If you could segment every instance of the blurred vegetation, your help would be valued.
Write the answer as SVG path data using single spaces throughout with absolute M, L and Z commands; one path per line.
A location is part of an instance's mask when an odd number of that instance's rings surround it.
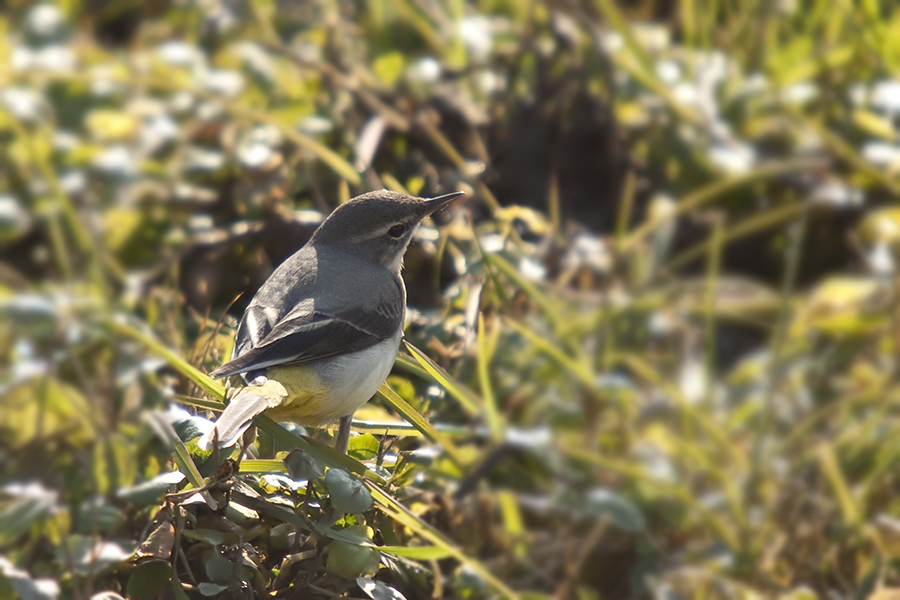
M 10 0 L 0 20 L 0 598 L 500 598 L 900 598 L 900 482 L 893 468 L 900 455 L 900 323 L 896 263 L 900 249 L 900 9 L 888 1 L 527 2 L 523 0 L 195 1 Z M 462 188 L 470 195 L 421 229 L 405 260 L 410 309 L 406 346 L 380 395 L 356 415 L 349 457 L 334 453 L 330 434 L 259 420 L 260 438 L 240 465 L 197 449 L 195 440 L 222 401 L 222 387 L 204 375 L 226 358 L 240 311 L 273 267 L 304 243 L 324 214 L 354 194 L 384 187 L 425 196 Z

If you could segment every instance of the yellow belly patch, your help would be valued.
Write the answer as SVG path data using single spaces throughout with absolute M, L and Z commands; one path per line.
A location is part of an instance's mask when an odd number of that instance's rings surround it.
M 270 408 L 263 412 L 276 421 L 285 421 L 315 427 L 331 422 L 334 418 L 329 415 L 330 391 L 321 379 L 315 369 L 307 364 L 283 367 L 271 367 L 267 369 L 267 382 L 261 386 L 253 386 L 254 393 L 265 397 L 271 401 Z M 244 386 L 241 378 L 231 378 L 228 384 L 237 383 L 237 389 Z

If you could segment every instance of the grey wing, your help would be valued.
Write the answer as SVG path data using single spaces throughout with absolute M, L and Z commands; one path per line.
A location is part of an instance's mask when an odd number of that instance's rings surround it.
M 276 365 L 299 364 L 336 355 L 365 349 L 393 336 L 402 325 L 404 307 L 395 303 L 377 304 L 369 309 L 347 310 L 335 315 L 310 310 L 302 305 L 290 313 L 273 328 L 259 343 L 243 352 L 211 373 L 213 377 L 224 377 Z
M 266 308 L 262 306 L 251 304 L 245 311 L 236 333 L 233 357 L 239 356 L 256 346 L 268 335 L 276 324 L 280 315 L 268 314 Z

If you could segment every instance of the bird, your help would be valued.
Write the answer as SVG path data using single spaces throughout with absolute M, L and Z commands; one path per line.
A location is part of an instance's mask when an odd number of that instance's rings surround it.
M 346 453 L 352 415 L 371 398 L 389 375 L 401 342 L 406 306 L 406 290 L 401 274 L 404 254 L 418 225 L 425 218 L 465 193 L 456 191 L 429 200 L 387 190 L 365 193 L 337 207 L 318 227 L 309 241 L 277 268 L 255 294 L 240 319 L 231 360 L 209 373 L 213 378 L 226 378 L 226 397 L 231 399 L 216 422 L 197 442 L 202 449 L 231 447 L 240 439 L 258 415 L 264 414 L 280 422 L 291 422 L 314 428 L 340 421 L 335 447 Z

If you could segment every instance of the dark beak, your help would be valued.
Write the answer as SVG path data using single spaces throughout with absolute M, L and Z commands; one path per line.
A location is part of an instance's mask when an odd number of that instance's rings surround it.
M 439 210 L 457 198 L 466 194 L 464 191 L 457 191 L 434 198 L 426 199 L 424 203 L 426 210 L 426 214 L 431 214 Z

